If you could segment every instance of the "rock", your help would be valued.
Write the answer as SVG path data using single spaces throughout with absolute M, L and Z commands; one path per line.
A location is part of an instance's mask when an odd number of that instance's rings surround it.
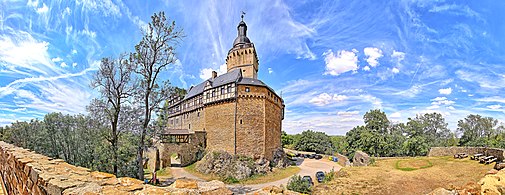
M 370 159 L 369 155 L 364 152 L 360 151 L 356 151 L 354 156 L 353 159 L 353 165 L 356 166 L 368 166 L 370 163 Z
M 486 172 L 486 175 L 493 175 L 498 173 L 498 170 L 494 169 L 489 170 L 491 171 Z
M 233 193 L 232 191 L 225 187 L 220 187 L 218 188 L 206 191 L 200 191 L 200 194 L 205 195 L 232 195 Z
M 436 188 L 436 189 L 426 195 L 457 195 L 458 193 L 454 191 L 447 190 L 443 188 Z
M 336 177 L 347 177 L 350 175 L 344 170 L 343 169 L 339 170 L 336 174 Z
M 175 181 L 171 186 L 175 188 L 195 189 L 198 189 L 198 185 L 196 181 L 197 180 L 187 179 L 179 179 Z
M 286 154 L 282 148 L 277 148 L 274 152 L 272 162 L 271 162 L 274 167 L 279 168 L 283 168 L 287 167 L 290 163 L 289 159 L 288 159 Z
M 276 186 L 268 186 L 263 188 L 246 194 L 255 195 L 270 195 L 275 194 L 292 195 L 300 195 L 300 193 L 288 190 L 281 186 L 282 187 Z
M 499 162 L 497 162 L 494 167 L 494 169 L 499 170 L 501 170 L 505 168 L 505 162 L 497 163 Z

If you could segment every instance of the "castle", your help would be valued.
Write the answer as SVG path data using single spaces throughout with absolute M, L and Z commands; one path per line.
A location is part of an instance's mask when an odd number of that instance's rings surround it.
M 183 165 L 195 160 L 194 154 L 202 152 L 194 148 L 204 148 L 209 151 L 223 150 L 231 154 L 243 155 L 255 158 L 263 158 L 271 160 L 276 149 L 281 148 L 281 127 L 284 116 L 284 103 L 282 98 L 272 89 L 258 78 L 259 62 L 254 44 L 250 40 L 247 36 L 247 24 L 242 20 L 237 27 L 238 35 L 226 57 L 227 73 L 218 76 L 216 72 L 212 72 L 212 77 L 201 83 L 190 88 L 184 97 L 175 98 L 168 101 L 167 126 L 163 134 L 166 153 L 175 152 L 179 154 Z M 167 153 L 163 158 L 169 158 Z

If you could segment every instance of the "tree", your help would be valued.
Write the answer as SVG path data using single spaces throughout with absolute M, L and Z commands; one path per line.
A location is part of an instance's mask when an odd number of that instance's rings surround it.
M 293 135 L 290 135 L 288 134 L 284 131 L 282 131 L 281 134 L 281 139 L 282 147 L 287 147 L 295 143 L 293 142 L 295 141 Z
M 118 170 L 118 143 L 120 131 L 118 128 L 119 124 L 119 119 L 122 107 L 131 96 L 134 88 L 132 84 L 132 78 L 133 66 L 123 57 L 126 55 L 121 55 L 118 59 L 106 58 L 102 59 L 99 69 L 94 76 L 92 84 L 92 88 L 98 88 L 101 95 L 101 102 L 98 101 L 90 105 L 96 106 L 105 112 L 110 125 L 110 133 L 106 134 L 106 140 L 111 144 L 113 173 L 117 176 Z
M 322 132 L 317 132 L 309 130 L 302 132 L 300 138 L 295 144 L 295 149 L 303 151 L 314 152 L 322 154 L 331 154 L 334 150 L 332 143 L 329 137 L 329 136 Z
M 175 21 L 170 22 L 166 20 L 164 12 L 161 12 L 151 17 L 152 21 L 148 24 L 148 28 L 143 33 L 143 37 L 139 43 L 135 47 L 135 53 L 131 55 L 132 62 L 137 66 L 135 72 L 140 76 L 137 94 L 137 98 L 142 102 L 140 106 L 144 109 L 143 116 L 143 123 L 137 150 L 137 167 L 138 165 L 137 177 L 142 180 L 144 175 L 143 166 L 143 152 L 145 145 L 145 136 L 150 124 L 152 112 L 159 107 L 159 104 L 171 94 L 172 89 L 168 81 L 159 82 L 159 78 L 160 74 L 166 67 L 175 62 L 175 47 L 179 42 L 183 36 L 182 31 L 175 28 Z
M 459 141 L 459 145 L 464 146 L 493 146 L 492 140 L 498 138 L 500 134 L 501 127 L 498 127 L 498 120 L 491 117 L 484 117 L 477 115 L 470 114 L 465 118 L 458 121 L 458 126 L 457 131 L 463 134 Z

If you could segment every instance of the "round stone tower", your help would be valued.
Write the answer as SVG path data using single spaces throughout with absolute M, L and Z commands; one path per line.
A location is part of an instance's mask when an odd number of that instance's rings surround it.
M 243 19 L 244 15 L 241 15 L 242 19 L 237 28 L 238 32 L 238 37 L 234 40 L 233 47 L 229 51 L 226 60 L 227 67 L 227 71 L 229 72 L 235 69 L 241 69 L 242 76 L 248 78 L 252 78 L 257 79 L 258 65 L 258 58 L 255 49 L 254 45 L 247 36 L 247 26 Z

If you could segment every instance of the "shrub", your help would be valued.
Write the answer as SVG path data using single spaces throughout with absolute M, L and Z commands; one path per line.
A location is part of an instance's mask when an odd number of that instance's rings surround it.
M 325 176 L 323 182 L 323 183 L 327 183 L 333 180 L 336 174 L 333 168 L 329 171 L 331 172 L 325 172 Z
M 230 184 L 237 183 L 240 181 L 234 177 L 230 176 L 228 177 L 223 180 L 224 182 Z
M 312 187 L 307 184 L 306 181 L 302 180 L 302 177 L 299 175 L 293 175 L 289 180 L 287 185 L 287 189 L 290 190 L 301 193 L 305 193 L 308 194 L 312 191 Z

